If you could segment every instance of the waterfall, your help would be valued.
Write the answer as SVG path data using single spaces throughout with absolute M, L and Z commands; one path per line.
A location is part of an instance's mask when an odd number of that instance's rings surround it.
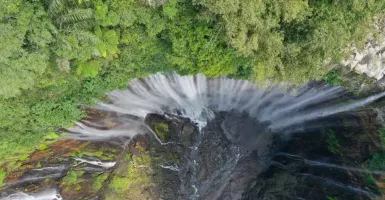
M 244 80 L 237 80 L 225 77 L 217 78 L 208 78 L 200 74 L 193 76 L 181 76 L 175 73 L 165 75 L 159 73 L 145 78 L 132 80 L 126 90 L 116 90 L 108 94 L 111 103 L 99 102 L 96 109 L 107 111 L 112 111 L 125 116 L 131 116 L 127 121 L 126 125 L 112 130 L 101 130 L 78 121 L 75 127 L 71 128 L 69 132 L 76 133 L 69 136 L 78 139 L 99 140 L 124 136 L 132 137 L 137 134 L 147 132 L 148 128 L 143 122 L 147 114 L 151 113 L 166 114 L 173 114 L 188 118 L 195 122 L 201 128 L 206 127 L 207 122 L 213 118 L 215 112 L 226 111 L 233 111 L 247 114 L 261 124 L 265 124 L 268 131 L 275 132 L 290 133 L 291 127 L 307 122 L 364 106 L 384 96 L 385 92 L 374 95 L 361 100 L 341 104 L 338 100 L 347 93 L 342 87 L 337 87 L 326 84 L 306 84 L 302 86 L 285 90 L 279 86 L 268 85 L 263 86 Z

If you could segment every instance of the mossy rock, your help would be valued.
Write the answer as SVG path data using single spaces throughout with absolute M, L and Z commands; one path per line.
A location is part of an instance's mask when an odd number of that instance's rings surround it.
M 157 135 L 161 141 L 165 142 L 166 141 L 170 138 L 169 135 L 169 127 L 167 123 L 158 122 L 160 123 L 155 123 L 153 124 L 154 130 Z
M 104 199 L 147 199 L 151 196 L 151 192 L 147 194 L 145 191 L 153 190 L 154 185 L 152 182 L 151 158 L 147 152 L 143 152 L 139 155 L 133 155 L 127 160 L 119 166 L 112 176 L 108 184 L 107 193 L 106 191 Z

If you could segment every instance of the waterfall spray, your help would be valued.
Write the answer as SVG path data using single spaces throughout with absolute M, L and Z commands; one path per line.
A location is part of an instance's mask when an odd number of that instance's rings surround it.
M 209 120 L 213 119 L 216 112 L 229 111 L 244 113 L 262 124 L 266 124 L 266 129 L 271 132 L 282 133 L 289 133 L 293 131 L 292 127 L 297 126 L 305 122 L 311 121 L 364 106 L 384 96 L 385 92 L 380 93 L 361 100 L 342 105 L 337 100 L 347 93 L 342 87 L 337 87 L 325 84 L 308 84 L 286 91 L 278 86 L 261 86 L 245 80 L 236 80 L 224 77 L 218 78 L 208 78 L 200 74 L 193 76 L 181 76 L 175 73 L 164 75 L 159 73 L 143 79 L 136 79 L 131 82 L 126 90 L 118 90 L 108 93 L 111 103 L 98 103 L 97 109 L 115 112 L 121 115 L 133 116 L 127 122 L 125 126 L 110 130 L 102 130 L 87 125 L 87 123 L 78 122 L 76 126 L 70 129 L 70 132 L 77 133 L 69 136 L 78 139 L 93 139 L 97 140 L 125 136 L 132 137 L 138 134 L 148 132 L 148 127 L 143 123 L 146 115 L 152 113 L 163 114 L 168 113 L 188 118 L 195 122 L 199 128 L 203 128 Z

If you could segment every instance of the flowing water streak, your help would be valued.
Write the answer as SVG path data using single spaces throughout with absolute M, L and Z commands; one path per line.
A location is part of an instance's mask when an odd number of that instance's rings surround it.
M 157 113 L 161 114 L 168 113 L 182 116 L 190 119 L 197 123 L 200 128 L 204 127 L 208 121 L 214 117 L 214 113 L 220 111 L 237 111 L 246 113 L 260 122 L 267 122 L 269 130 L 275 132 L 290 132 L 290 128 L 302 123 L 364 106 L 384 96 L 385 92 L 380 93 L 361 100 L 343 105 L 328 103 L 339 99 L 346 93 L 343 88 L 331 86 L 326 84 L 322 85 L 307 84 L 286 92 L 279 86 L 267 86 L 261 87 L 254 83 L 243 80 L 236 80 L 224 77 L 218 78 L 208 78 L 200 74 L 193 76 L 181 76 L 174 73 L 165 75 L 159 73 L 143 79 L 134 79 L 126 90 L 117 90 L 108 94 L 112 103 L 99 103 L 97 109 L 115 112 L 122 115 L 129 115 L 136 118 L 127 120 L 127 126 L 111 130 L 102 130 L 89 126 L 85 123 L 79 122 L 69 132 L 77 133 L 69 136 L 78 139 L 105 139 L 124 136 L 130 137 L 149 131 L 143 122 L 148 113 Z
M 309 165 L 318 166 L 329 168 L 332 168 L 344 170 L 357 172 L 362 173 L 373 174 L 383 176 L 385 176 L 385 172 L 384 171 L 372 170 L 348 166 L 343 166 L 335 164 L 322 162 L 318 161 L 310 160 L 303 158 L 302 156 L 290 154 L 282 152 L 278 152 L 280 153 L 276 153 L 276 156 L 283 155 L 281 156 L 285 156 L 294 160 L 301 161 Z M 275 163 L 273 163 L 278 165 L 280 164 Z M 281 166 L 283 166 L 284 165 L 279 165 Z
M 163 164 L 159 165 L 161 167 L 165 169 L 168 169 L 172 171 L 179 171 L 179 169 L 177 165 L 161 165 Z
M 324 183 L 327 184 L 335 186 L 340 188 L 345 189 L 352 192 L 363 194 L 367 196 L 375 198 L 375 197 L 379 197 L 378 195 L 373 193 L 369 191 L 364 190 L 358 187 L 353 186 L 349 185 L 346 185 L 342 183 L 334 181 L 334 180 L 310 174 L 302 173 L 297 173 L 297 175 L 309 177 Z
M 31 176 L 23 178 L 20 180 L 13 182 L 8 183 L 7 185 L 9 186 L 20 185 L 26 183 L 36 182 L 41 181 L 48 179 L 52 179 L 59 178 L 63 176 L 63 173 L 61 172 L 57 172 L 59 173 L 52 173 L 47 175 L 39 176 L 41 175 L 35 176 Z
M 282 119 L 272 126 L 273 130 L 276 127 L 283 128 L 291 126 L 300 123 L 324 117 L 343 112 L 355 109 L 355 108 L 362 107 L 373 102 L 373 101 L 377 100 L 382 97 L 385 96 L 385 90 L 384 92 L 365 98 L 365 99 L 344 105 L 336 105 L 325 108 L 315 110 L 310 113 L 294 116 L 296 117 L 290 118 Z
M 87 163 L 92 165 L 99 166 L 103 168 L 106 168 L 107 169 L 112 167 L 115 166 L 116 162 L 103 162 L 98 159 L 93 160 L 89 160 L 82 158 L 76 157 L 75 159 L 78 163 L 77 165 L 84 163 Z
M 0 199 L 3 200 L 63 200 L 63 199 L 56 189 L 46 189 L 48 190 L 44 190 L 38 193 L 32 194 L 28 194 L 23 192 L 19 192 L 15 193 L 3 198 Z

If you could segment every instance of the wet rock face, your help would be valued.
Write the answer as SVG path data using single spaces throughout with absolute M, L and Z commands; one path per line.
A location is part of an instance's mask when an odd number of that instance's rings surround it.
M 369 175 L 361 171 L 374 152 L 381 151 L 380 139 L 376 133 L 378 126 L 375 121 L 376 115 L 372 112 L 365 111 L 336 116 L 320 121 L 321 127 L 327 127 L 331 121 L 342 126 L 332 129 L 326 128 L 294 134 L 289 140 L 282 140 L 279 134 L 269 133 L 265 125 L 256 122 L 245 115 L 238 113 L 216 113 L 216 117 L 201 130 L 188 119 L 176 116 L 151 114 L 147 116 L 145 122 L 151 130 L 148 134 L 143 134 L 129 140 L 122 138 L 110 142 L 119 143 L 119 146 L 104 142 L 88 142 L 72 140 L 60 140 L 52 144 L 46 150 L 38 150 L 30 155 L 28 159 L 20 163 L 20 167 L 9 174 L 6 179 L 7 185 L 0 192 L 0 198 L 19 191 L 23 191 L 35 196 L 47 193 L 44 188 L 53 188 L 65 199 L 106 199 L 110 200 L 125 199 L 161 199 L 180 200 L 190 199 L 231 200 L 244 199 L 250 200 L 259 199 L 280 200 L 303 199 L 342 199 L 356 200 L 381 198 L 378 188 L 368 182 Z M 32 179 L 54 175 L 58 176 L 46 179 Z
M 189 120 L 152 115 L 148 117 L 148 122 L 155 131 L 157 124 L 167 123 L 169 132 L 172 136 L 167 136 L 167 144 L 151 143 L 152 158 L 161 158 L 153 169 L 157 175 L 152 178 L 159 181 L 156 186 L 160 196 L 166 199 L 271 199 L 325 199 L 329 198 L 346 199 L 370 199 L 377 198 L 380 194 L 377 189 L 367 183 L 368 175 L 362 172 L 362 164 L 369 160 L 373 152 L 380 151 L 379 138 L 372 134 L 378 127 L 376 123 L 370 120 L 375 118 L 375 114 L 368 112 L 358 112 L 332 117 L 319 122 L 326 127 L 331 121 L 341 125 L 339 128 L 308 131 L 295 134 L 284 143 L 278 134 L 268 133 L 261 125 L 239 113 L 218 113 L 215 119 L 199 132 Z M 354 169 L 344 168 L 346 166 Z
M 198 168 L 198 176 L 196 185 L 198 189 L 199 199 L 240 199 L 243 193 L 247 188 L 247 183 L 258 176 L 258 175 L 263 169 L 258 161 L 251 156 L 252 151 L 245 148 L 243 146 L 234 144 L 231 140 L 235 138 L 229 138 L 223 131 L 222 127 L 224 120 L 220 117 L 218 117 L 209 123 L 208 126 L 203 129 L 200 138 L 200 143 L 197 145 L 198 149 L 198 157 L 197 162 Z
M 250 117 L 245 113 L 231 112 L 226 113 L 222 113 L 221 116 L 223 120 L 221 123 L 221 127 L 225 134 L 228 139 L 234 144 L 236 144 L 248 149 L 253 150 L 260 150 L 264 148 L 273 141 L 271 137 L 272 135 L 267 128 L 269 124 L 258 122 L 257 120 Z
M 374 152 L 380 151 L 382 148 L 378 141 L 380 141 L 377 133 L 378 125 L 374 120 L 376 116 L 373 112 L 363 112 L 349 113 L 342 115 L 333 117 L 320 122 L 326 124 L 331 120 L 341 125 L 338 128 L 318 130 L 298 134 L 294 134 L 290 141 L 272 158 L 271 166 L 250 183 L 250 189 L 244 194 L 243 199 L 259 199 L 280 200 L 303 199 L 347 199 L 351 200 L 374 199 L 382 199 L 381 193 L 378 187 L 369 182 L 373 177 L 368 171 L 367 164 Z
M 92 143 L 88 142 L 71 140 L 58 140 L 48 146 L 44 149 L 37 150 L 30 155 L 24 161 L 18 161 L 13 165 L 13 169 L 8 171 L 5 185 L 0 188 L 0 199 L 41 199 L 91 199 L 96 197 L 99 189 L 115 164 L 115 161 L 120 152 L 119 147 L 105 142 L 96 142 Z
M 155 142 L 151 144 L 150 150 L 153 158 L 160 158 L 153 168 L 156 173 L 162 173 L 162 177 L 154 177 L 155 180 L 160 180 L 157 187 L 162 196 L 166 199 L 240 199 L 247 186 L 247 184 L 252 178 L 256 178 L 261 171 L 260 166 L 257 161 L 251 157 L 251 151 L 232 143 L 226 136 L 220 125 L 224 119 L 219 117 L 210 122 L 201 132 L 188 120 L 176 117 L 167 119 L 157 115 L 149 115 L 146 122 L 152 127 L 158 138 L 169 138 L 163 142 L 168 142 L 162 146 Z M 158 130 L 159 124 L 168 124 L 169 134 L 174 135 L 165 137 L 164 133 Z

